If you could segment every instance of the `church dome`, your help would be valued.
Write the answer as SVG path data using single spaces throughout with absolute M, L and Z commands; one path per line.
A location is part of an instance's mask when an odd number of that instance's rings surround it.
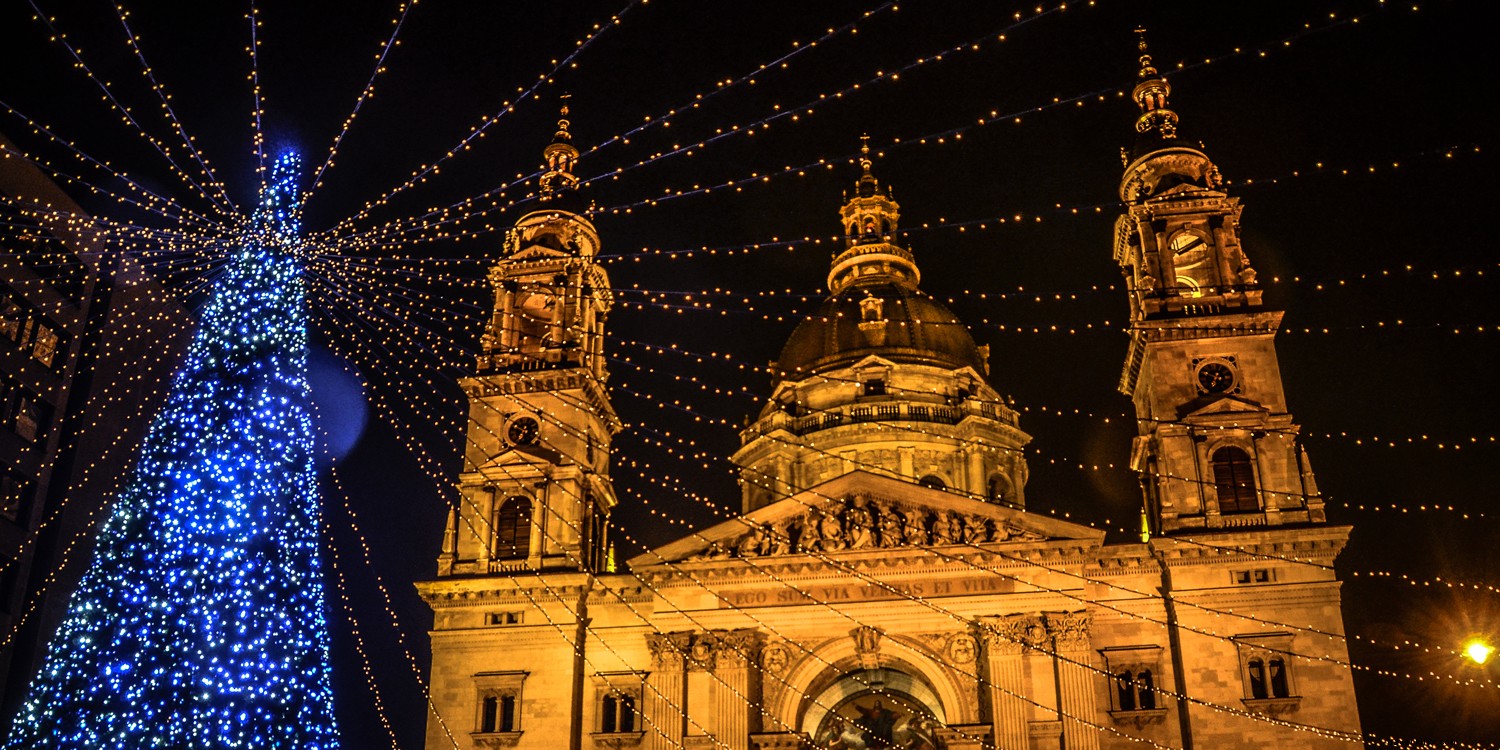
M 918 290 L 903 284 L 851 285 L 828 298 L 795 329 L 782 351 L 777 364 L 779 378 L 795 378 L 849 364 L 870 355 L 902 363 L 931 365 L 955 369 L 971 367 L 983 375 L 987 365 L 966 326 L 944 305 Z

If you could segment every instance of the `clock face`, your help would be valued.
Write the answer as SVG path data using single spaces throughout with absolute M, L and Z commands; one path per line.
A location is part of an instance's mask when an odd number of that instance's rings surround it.
M 1220 393 L 1228 391 L 1234 385 L 1235 377 L 1233 370 L 1225 364 L 1220 362 L 1210 362 L 1201 366 L 1197 372 L 1199 386 L 1205 393 Z
M 524 416 L 513 419 L 506 428 L 506 440 L 513 445 L 532 445 L 538 440 L 540 432 L 540 426 L 535 418 L 528 416 Z

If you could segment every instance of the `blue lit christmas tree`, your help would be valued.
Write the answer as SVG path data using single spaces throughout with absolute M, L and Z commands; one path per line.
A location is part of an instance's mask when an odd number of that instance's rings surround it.
M 288 153 L 276 160 L 259 208 L 203 311 L 184 363 L 173 382 L 166 405 L 149 430 L 136 468 L 100 532 L 93 558 L 4 748 L 221 750 L 230 748 L 330 750 L 338 745 L 333 715 L 319 548 L 319 513 L 309 395 L 305 293 L 297 252 L 297 157 Z

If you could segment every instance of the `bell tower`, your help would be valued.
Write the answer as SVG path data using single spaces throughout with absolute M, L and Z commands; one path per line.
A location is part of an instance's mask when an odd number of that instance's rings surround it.
M 1283 312 L 1265 308 L 1257 276 L 1240 242 L 1240 200 L 1226 193 L 1219 171 L 1200 146 L 1178 138 L 1178 116 L 1169 106 L 1170 85 L 1152 64 L 1143 35 L 1139 43 L 1140 69 L 1132 95 L 1139 108 L 1134 148 L 1122 153 L 1125 168 L 1119 191 L 1126 208 L 1115 224 L 1114 255 L 1126 279 L 1130 306 L 1130 346 L 1119 389 L 1134 400 L 1139 430 L 1130 459 L 1142 482 L 1147 530 L 1155 535 L 1187 530 L 1325 522 L 1324 509 L 1297 426 L 1287 408 L 1274 340 Z
M 545 148 L 543 169 L 530 208 L 505 235 L 502 258 L 487 273 L 494 292 L 493 311 L 482 337 L 475 375 L 460 381 L 469 403 L 466 455 L 459 481 L 459 506 L 451 511 L 439 561 L 439 576 L 487 574 L 540 569 L 602 570 L 607 567 L 609 514 L 617 502 L 608 474 L 610 441 L 621 426 L 607 395 L 602 333 L 612 300 L 608 275 L 596 261 L 601 240 L 576 192 L 578 180 L 572 171 L 579 153 L 572 143 L 566 103 L 552 142 Z

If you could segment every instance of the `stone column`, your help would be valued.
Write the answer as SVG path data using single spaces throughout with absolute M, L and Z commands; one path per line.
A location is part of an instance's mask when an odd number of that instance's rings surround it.
M 1100 745 L 1097 727 L 1099 717 L 1094 689 L 1097 673 L 1089 668 L 1092 654 L 1089 631 L 1090 615 L 1085 612 L 1047 613 L 1046 618 L 1047 630 L 1052 638 L 1057 658 L 1058 687 L 1063 735 L 1063 746 L 1069 750 L 1099 750 Z
M 1020 696 L 1027 695 L 1024 676 L 1022 631 L 1028 616 L 980 617 L 979 637 L 984 645 L 984 663 L 993 741 L 996 750 L 1029 750 L 1027 723 L 1028 719 L 1027 702 Z
M 685 721 L 686 695 L 684 674 L 685 654 L 689 648 L 688 634 L 683 633 L 647 634 L 647 644 L 652 656 L 652 670 L 647 679 L 644 700 L 644 726 L 646 746 L 650 750 L 681 750 Z
M 755 630 L 743 629 L 716 634 L 714 675 L 718 678 L 713 682 L 717 695 L 714 708 L 717 715 L 713 732 L 716 738 L 731 750 L 750 750 L 750 733 L 759 730 L 758 726 L 752 727 L 752 707 L 760 701 L 759 673 L 751 667 L 758 659 L 761 637 Z M 759 720 L 758 709 L 754 718 Z

